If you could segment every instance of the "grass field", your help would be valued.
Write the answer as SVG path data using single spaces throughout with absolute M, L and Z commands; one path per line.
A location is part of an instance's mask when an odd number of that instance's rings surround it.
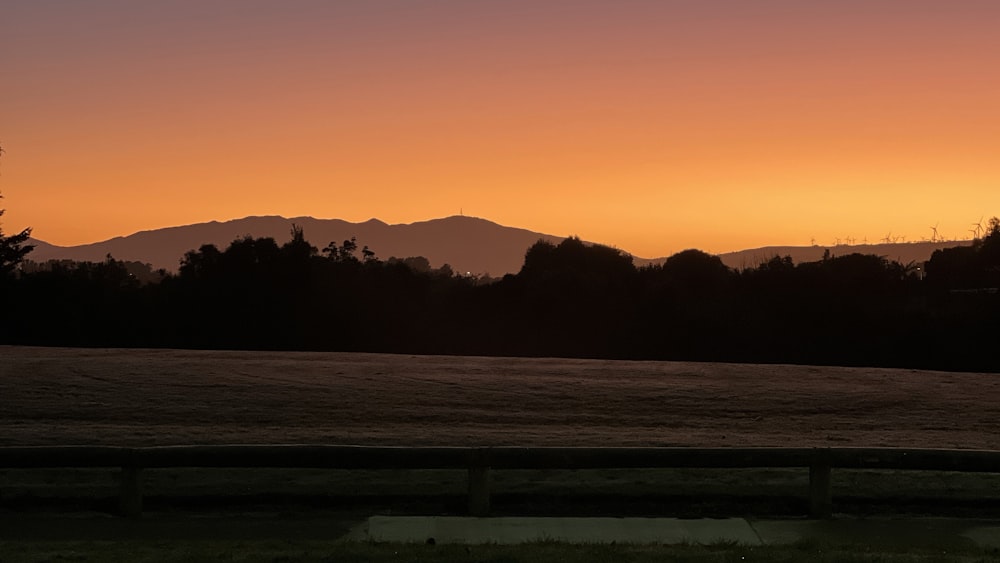
M 1000 449 L 1000 377 L 990 374 L 801 366 L 317 353 L 72 349 L 0 346 L 1 445 L 98 444 L 126 446 L 245 443 L 302 443 L 478 446 L 482 445 L 789 446 L 848 446 Z

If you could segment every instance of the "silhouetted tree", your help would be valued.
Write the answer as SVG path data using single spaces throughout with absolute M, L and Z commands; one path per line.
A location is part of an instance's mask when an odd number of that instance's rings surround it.
M 339 262 L 357 262 L 358 260 L 355 254 L 357 247 L 356 237 L 352 237 L 351 239 L 343 241 L 339 246 L 334 242 L 329 243 L 327 247 L 323 249 L 322 253 L 327 254 L 329 259 Z
M 8 236 L 4 236 L 2 228 L 2 224 L 0 224 L 0 278 L 9 275 L 22 261 L 27 254 L 33 250 L 34 246 L 25 244 L 30 237 L 31 229 L 27 228 L 16 234 Z M 4 149 L 0 145 L 0 157 L 4 153 Z M 5 210 L 0 208 L 0 218 L 4 214 Z
M 318 254 L 318 249 L 306 241 L 303 229 L 293 223 L 291 230 L 291 240 L 281 247 L 282 254 L 290 261 L 304 263 L 314 256 Z
M 548 283 L 577 285 L 587 290 L 602 290 L 609 289 L 635 274 L 632 256 L 617 249 L 597 244 L 591 245 L 586 244 L 576 237 L 568 237 L 557 245 L 541 240 L 528 249 L 518 277 L 531 283 Z
M 376 253 L 372 250 L 366 245 L 362 249 L 362 259 L 364 263 L 369 263 L 377 261 Z
M 568 237 L 556 245 L 541 239 L 526 251 L 524 265 L 516 277 L 505 278 L 498 287 L 487 294 L 497 294 L 495 314 L 519 324 L 508 328 L 508 334 L 519 336 L 518 353 L 533 355 L 543 354 L 597 356 L 607 355 L 625 335 L 624 325 L 631 314 L 637 272 L 629 254 L 607 246 L 586 244 L 576 237 Z
M 163 269 L 153 270 L 151 264 L 137 261 L 117 261 L 124 267 L 130 277 L 142 285 L 160 283 L 170 275 Z M 25 275 L 62 269 L 73 269 L 78 262 L 65 259 L 60 260 L 52 259 L 42 262 L 37 262 L 25 258 L 20 267 L 20 271 Z
M 722 263 L 720 258 L 695 249 L 689 249 L 671 256 L 660 265 L 647 266 L 641 270 L 642 290 L 641 303 L 636 306 L 636 325 L 639 331 L 632 339 L 641 342 L 647 353 L 657 357 L 673 359 L 703 359 L 724 357 L 730 347 L 732 318 L 738 312 L 733 309 L 732 285 L 737 275 Z
M 985 271 L 984 281 L 986 286 L 993 288 L 1000 287 L 1000 218 L 992 217 L 989 221 L 989 225 L 987 230 L 987 234 L 981 241 L 981 245 L 980 249 L 982 265 Z
M 971 246 L 961 246 L 935 250 L 926 265 L 926 281 L 930 286 L 940 289 L 961 289 L 977 287 L 981 284 L 982 273 L 980 267 L 978 241 Z
M 1000 287 L 1000 219 L 993 217 L 990 221 L 986 234 L 983 238 L 973 241 L 972 245 L 935 250 L 926 266 L 927 280 L 930 285 L 938 289 L 979 289 Z
M 849 292 L 855 295 L 859 292 L 879 290 L 883 290 L 902 280 L 906 270 L 903 266 L 896 262 L 891 262 L 883 257 L 869 254 L 854 253 L 843 256 L 839 256 L 816 263 L 822 270 L 827 284 L 832 288 Z
M 16 234 L 8 236 L 3 235 L 2 225 L 0 227 L 0 276 L 5 276 L 10 274 L 24 259 L 27 254 L 33 250 L 34 246 L 25 244 L 30 237 L 31 229 L 27 228 Z M 4 214 L 5 210 L 0 209 L 0 217 Z
M 391 265 L 402 264 L 414 272 L 419 273 L 427 273 L 431 271 L 431 266 L 430 262 L 426 257 L 422 256 L 399 258 L 393 256 L 388 259 L 387 263 Z
M 103 262 L 85 262 L 63 261 L 52 263 L 48 269 L 23 274 L 17 281 L 20 305 L 18 336 L 21 342 L 55 345 L 79 345 L 127 346 L 148 344 L 148 332 L 154 321 L 161 321 L 151 311 L 148 297 L 159 288 L 156 284 L 141 284 L 124 263 L 109 256 Z
M 696 295 L 703 296 L 720 292 L 734 279 L 735 275 L 718 257 L 696 249 L 689 249 L 678 253 L 666 259 L 662 266 L 662 274 L 667 279 L 670 286 L 683 292 L 687 295 Z
M 193 250 L 186 252 L 181 261 L 180 268 L 180 273 L 182 277 L 189 278 L 197 278 L 215 275 L 220 265 L 222 254 L 214 244 L 204 244 L 197 251 Z

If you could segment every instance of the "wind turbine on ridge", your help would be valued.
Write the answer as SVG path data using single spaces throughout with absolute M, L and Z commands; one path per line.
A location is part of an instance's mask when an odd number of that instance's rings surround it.
M 984 230 L 982 224 L 984 216 L 981 216 L 980 220 L 973 224 L 974 228 L 973 233 L 975 239 L 979 239 L 982 235 Z

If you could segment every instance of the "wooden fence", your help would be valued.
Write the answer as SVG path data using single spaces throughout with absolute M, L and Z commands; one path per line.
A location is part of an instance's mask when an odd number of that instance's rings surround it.
M 87 446 L 27 447 L 0 447 L 0 468 L 60 468 L 121 467 L 120 507 L 124 515 L 134 517 L 142 512 L 142 469 L 183 467 L 378 469 L 468 469 L 468 513 L 478 516 L 488 515 L 490 510 L 490 469 L 689 468 L 808 468 L 810 516 L 823 519 L 831 514 L 831 470 L 836 468 L 918 470 L 1000 473 L 1000 452 L 971 450 L 836 448 L 734 448 L 588 447 L 387 447 L 328 445 L 224 445 L 220 446 L 177 446 L 134 448 Z

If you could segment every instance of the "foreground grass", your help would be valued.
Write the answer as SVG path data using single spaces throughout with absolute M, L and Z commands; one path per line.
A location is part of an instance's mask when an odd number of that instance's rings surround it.
M 651 562 L 712 563 L 748 562 L 781 563 L 815 562 L 858 563 L 1000 562 L 1000 554 L 983 550 L 952 551 L 930 550 L 890 550 L 860 546 L 827 546 L 812 542 L 788 546 L 747 546 L 732 544 L 705 546 L 687 545 L 663 546 L 601 545 L 573 545 L 550 542 L 512 546 L 487 545 L 479 546 L 348 543 L 336 541 L 207 541 L 41 542 L 0 540 L 0 563 L 78 562 L 184 562 L 197 561 L 293 563 L 332 562 L 435 562 L 492 563 L 607 562 L 640 563 Z

